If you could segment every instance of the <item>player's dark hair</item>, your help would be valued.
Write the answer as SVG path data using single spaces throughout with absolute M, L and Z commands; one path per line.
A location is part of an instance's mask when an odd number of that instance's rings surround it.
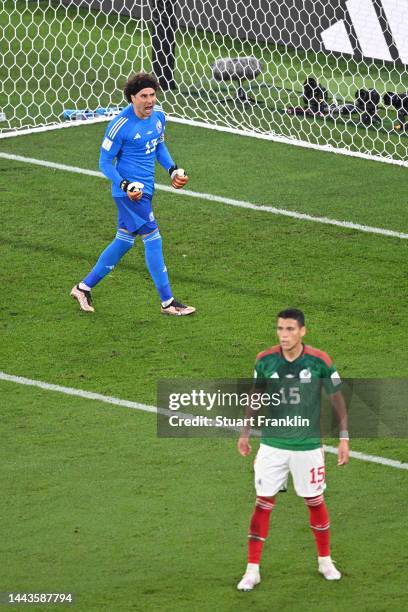
M 302 328 L 305 324 L 305 318 L 304 314 L 301 310 L 294 308 L 288 308 L 278 313 L 277 318 L 289 319 L 293 319 L 297 321 Z
M 131 96 L 136 94 L 140 91 L 145 88 L 153 88 L 156 92 L 159 88 L 159 83 L 157 79 L 154 74 L 150 74 L 145 72 L 139 72 L 130 77 L 127 81 L 124 87 L 124 94 L 127 101 L 131 104 Z

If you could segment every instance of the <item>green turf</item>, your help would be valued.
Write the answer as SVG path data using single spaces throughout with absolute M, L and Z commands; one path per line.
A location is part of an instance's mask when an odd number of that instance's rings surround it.
M 407 232 L 408 224 L 405 212 L 408 189 L 405 179 L 406 170 L 397 166 L 385 165 L 358 159 L 291 147 L 260 140 L 255 143 L 252 139 L 208 130 L 180 129 L 169 122 L 166 129 L 169 143 L 176 151 L 177 158 L 181 161 L 188 160 L 188 169 L 194 173 L 191 189 L 197 191 L 269 205 L 311 214 Z M 15 138 L 2 140 L 0 148 L 4 151 L 94 170 L 98 169 L 99 142 L 106 127 L 106 123 L 86 127 L 86 133 L 92 135 L 85 139 L 81 139 L 81 126 L 64 130 L 37 134 L 33 140 Z M 406 248 L 399 240 L 388 239 L 385 244 L 395 244 L 395 251 Z M 166 183 L 168 178 L 159 166 L 157 173 L 158 182 Z M 96 181 L 105 194 L 109 193 L 109 185 Z M 337 236 L 347 236 L 347 231 L 333 229 Z M 202 155 L 208 150 L 208 163 L 202 164 Z M 274 226 L 277 217 L 267 216 L 268 221 Z M 18 173 L 24 166 L 12 163 Z M 194 134 L 199 134 L 199 140 L 191 140 Z M 0 162 L 9 167 L 11 162 Z M 80 138 L 82 147 L 76 146 Z M 77 180 L 68 174 L 69 180 Z
M 93 317 L 80 313 L 68 294 L 113 236 L 115 217 L 107 180 L 0 159 L 1 188 L 0 275 L 2 286 L 0 371 L 151 404 L 156 403 L 156 385 L 159 378 L 229 378 L 250 376 L 256 353 L 275 342 L 274 315 L 289 304 L 305 309 L 309 330 L 307 341 L 329 352 L 344 376 L 406 377 L 406 241 L 291 219 L 157 191 L 154 206 L 163 236 L 167 263 L 176 296 L 197 306 L 197 316 L 180 320 L 159 316 L 157 296 L 146 271 L 140 243 L 94 293 L 97 311 Z M 76 609 L 85 612 L 95 610 L 261 610 L 271 605 L 295 612 L 308 608 L 321 612 L 343 610 L 378 612 L 404 609 L 404 583 L 401 569 L 406 561 L 403 536 L 406 472 L 355 460 L 345 469 L 336 469 L 333 456 L 328 456 L 329 486 L 327 495 L 333 527 L 334 557 L 346 575 L 340 584 L 325 584 L 315 572 L 313 543 L 307 527 L 305 507 L 291 492 L 279 499 L 265 556 L 264 582 L 254 594 L 236 594 L 235 585 L 245 564 L 246 531 L 253 502 L 251 462 L 237 456 L 234 440 L 172 440 L 156 438 L 155 416 L 0 381 L 3 442 L 1 446 L 2 540 L 5 557 L 1 590 L 46 589 L 72 590 L 77 596 Z M 169 123 L 166 142 L 179 164 L 188 167 L 191 190 L 210 193 L 406 231 L 404 169 L 194 128 Z M 95 169 L 104 125 L 59 131 L 0 141 L 2 151 Z M 408 448 L 406 440 L 354 440 L 351 448 L 407 462 Z M 157 182 L 168 183 L 168 177 L 160 169 Z
M 99 351 L 126 336 L 134 349 L 139 349 L 138 330 L 166 346 L 168 359 L 163 363 L 159 354 L 149 366 L 171 375 L 178 371 L 177 356 L 187 333 L 196 339 L 180 357 L 186 360 L 185 376 L 199 374 L 204 350 L 207 356 L 205 372 L 210 376 L 249 374 L 248 357 L 273 339 L 273 313 L 286 304 L 302 305 L 310 319 L 310 342 L 336 347 L 335 360 L 345 375 L 374 376 L 405 376 L 404 343 L 408 323 L 399 306 L 404 301 L 406 273 L 402 265 L 408 242 L 295 220 L 157 192 L 154 205 L 163 230 L 166 255 L 176 294 L 188 301 L 193 301 L 205 316 L 180 321 L 178 337 L 168 337 L 174 333 L 174 321 L 156 316 L 156 297 L 145 268 L 140 244 L 95 293 L 99 314 L 96 318 L 80 317 L 82 335 L 73 334 L 79 320 L 74 308 L 66 309 L 66 289 L 92 265 L 96 255 L 111 238 L 115 217 L 107 181 L 0 159 L 0 167 L 15 175 L 6 187 L 3 214 L 15 231 L 4 235 L 3 266 L 26 279 L 34 274 L 36 292 L 20 294 L 17 282 L 11 302 L 18 318 L 8 331 L 2 354 L 10 360 L 15 355 L 32 363 L 32 349 L 27 353 L 24 347 L 26 335 L 36 334 L 35 323 L 42 325 L 44 294 L 51 278 L 55 293 L 45 299 L 58 305 L 49 309 L 49 335 L 60 354 L 88 341 L 86 330 L 91 328 Z M 389 203 L 394 180 L 398 181 L 404 169 L 333 156 L 170 124 L 168 128 L 168 143 L 179 163 L 189 159 L 190 189 L 276 205 L 358 222 L 374 222 L 393 229 L 408 229 L 402 218 L 403 202 Z M 2 142 L 2 149 L 31 155 L 33 150 L 44 151 L 41 143 L 48 142 L 46 158 L 96 169 L 98 145 L 104 128 L 100 126 L 87 130 L 75 129 Z M 21 197 L 21 176 L 30 184 L 30 195 L 22 207 L 15 204 Z M 370 193 L 352 194 L 365 171 Z M 211 167 L 202 166 L 202 154 L 211 147 Z M 215 346 L 226 348 L 226 354 L 214 360 L 210 357 Z M 384 359 L 384 337 L 393 343 L 393 352 Z M 122 369 L 122 359 L 113 359 L 112 378 Z M 81 136 L 81 155 L 69 145 Z M 350 169 L 353 168 L 356 183 L 350 186 Z M 152 392 L 142 391 L 143 398 L 152 401 Z M 94 365 L 104 373 L 105 366 L 102 360 Z M 351 204 L 344 200 L 348 190 L 353 197 Z M 127 343 L 122 358 L 130 358 Z M 48 360 L 39 346 L 39 359 Z M 168 181 L 161 170 L 158 181 Z M 112 329 L 112 322 L 118 320 L 119 329 Z M 227 328 L 233 344 L 224 337 Z M 142 369 L 139 373 L 141 380 L 148 373 Z M 19 229 L 23 222 L 25 230 L 22 236 Z M 53 154 L 53 142 L 60 151 Z
M 152 415 L 2 383 L 2 395 L 9 408 L 2 415 L 3 425 L 14 434 L 1 448 L 2 574 L 2 589 L 74 592 L 76 599 L 75 611 L 134 610 L 220 611 L 258 609 L 273 606 L 296 612 L 309 608 L 321 612 L 347 610 L 387 611 L 403 609 L 405 600 L 401 569 L 407 559 L 400 509 L 405 500 L 406 473 L 355 461 L 346 468 L 336 468 L 333 456 L 328 456 L 329 487 L 326 496 L 332 517 L 334 552 L 345 577 L 340 584 L 325 583 L 316 573 L 313 541 L 307 526 L 307 509 L 292 492 L 280 495 L 273 516 L 270 540 L 265 547 L 263 584 L 252 594 L 238 594 L 234 587 L 245 564 L 245 534 L 253 503 L 251 460 L 238 457 L 233 440 L 156 440 Z M 386 478 L 386 484 L 379 498 L 377 486 Z

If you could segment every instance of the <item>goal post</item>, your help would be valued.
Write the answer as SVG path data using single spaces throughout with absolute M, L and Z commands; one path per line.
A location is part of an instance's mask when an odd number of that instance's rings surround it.
M 226 0 L 8 0 L 1 3 L 0 22 L 1 51 L 0 108 L 0 137 L 30 129 L 44 129 L 106 119 L 124 104 L 122 88 L 127 76 L 141 69 L 154 70 L 161 83 L 160 101 L 171 119 L 238 133 L 406 165 L 408 137 L 408 0 Z
M 150 4 L 152 12 L 151 17 L 152 22 L 151 29 L 152 59 L 152 64 L 151 68 L 157 77 L 162 91 L 175 90 L 177 85 L 174 79 L 176 38 L 177 24 L 175 3 L 170 0 L 151 0 Z

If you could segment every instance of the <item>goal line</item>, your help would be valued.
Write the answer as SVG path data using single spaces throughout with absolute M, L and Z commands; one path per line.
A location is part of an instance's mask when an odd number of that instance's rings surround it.
M 221 132 L 284 144 L 324 152 L 362 159 L 375 162 L 379 162 L 404 167 L 408 167 L 408 161 L 366 153 L 345 148 L 340 148 L 334 147 L 328 144 L 324 145 L 316 143 L 312 143 L 302 140 L 282 136 L 272 133 L 255 133 L 252 131 L 214 124 L 211 124 L 195 120 L 191 120 L 169 115 L 166 115 L 167 122 L 169 122 Z M 112 118 L 101 117 L 85 120 L 68 121 L 64 123 L 54 124 L 5 132 L 0 132 L 0 140 L 20 136 L 25 136 L 38 133 L 73 127 L 77 127 L 110 121 Z

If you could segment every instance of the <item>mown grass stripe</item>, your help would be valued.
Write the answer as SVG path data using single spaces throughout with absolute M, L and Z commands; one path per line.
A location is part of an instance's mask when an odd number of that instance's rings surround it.
M 404 240 L 408 240 L 408 233 L 400 232 L 393 230 L 360 224 L 349 221 L 339 220 L 324 217 L 316 216 L 267 205 L 260 205 L 245 201 L 237 200 L 207 193 L 201 193 L 186 189 L 176 191 L 177 195 L 215 202 L 231 206 L 258 211 L 305 221 L 334 226 L 366 233 L 398 238 Z M 49 168 L 101 178 L 105 178 L 103 174 L 98 171 L 91 170 L 63 164 L 0 152 L 0 158 L 41 166 Z M 175 194 L 174 188 L 166 185 L 156 184 L 156 189 Z
M 171 411 L 163 409 L 137 402 L 118 398 L 84 390 L 52 384 L 45 382 L 8 374 L 4 372 L 0 372 L 0 380 L 27 386 L 33 386 L 44 390 L 57 392 L 72 396 L 76 396 L 85 399 L 93 400 L 150 413 L 173 414 Z M 356 459 L 399 469 L 408 470 L 408 463 L 404 463 L 384 457 L 371 455 L 355 451 L 350 451 L 350 456 Z M 325 451 L 333 454 L 337 454 L 336 447 L 324 446 Z

